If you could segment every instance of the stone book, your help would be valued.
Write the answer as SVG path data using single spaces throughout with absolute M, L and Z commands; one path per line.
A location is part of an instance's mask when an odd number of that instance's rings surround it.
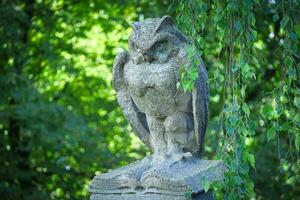
M 225 169 L 225 167 L 222 162 L 218 161 L 197 159 L 183 162 L 179 162 L 174 164 L 151 168 L 148 164 L 151 164 L 151 156 L 149 156 L 140 161 L 134 162 L 127 166 L 102 174 L 95 176 L 90 186 L 90 192 L 94 194 L 103 195 L 103 199 L 108 194 L 122 195 L 131 194 L 143 195 L 150 194 L 175 195 L 182 198 L 189 191 L 192 193 L 200 193 L 204 191 L 201 185 L 201 180 L 204 178 L 209 181 L 219 181 Z M 142 173 L 148 169 L 152 169 L 145 174 Z

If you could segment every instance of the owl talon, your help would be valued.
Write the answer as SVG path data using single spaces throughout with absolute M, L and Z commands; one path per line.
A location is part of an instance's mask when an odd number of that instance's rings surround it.
M 171 160 L 173 160 L 175 162 L 184 161 L 188 161 L 192 160 L 193 156 L 192 153 L 188 152 L 176 151 L 177 152 L 173 152 L 169 155 L 171 156 Z
M 188 152 L 187 152 L 183 154 L 183 159 L 188 161 L 192 160 L 193 156 L 192 153 Z

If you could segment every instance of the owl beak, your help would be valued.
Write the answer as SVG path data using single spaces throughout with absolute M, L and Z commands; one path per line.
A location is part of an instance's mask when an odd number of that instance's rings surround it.
M 145 60 L 144 56 L 140 53 L 135 57 L 133 59 L 134 64 L 138 65 L 139 64 L 143 63 Z
M 154 59 L 154 58 L 148 55 L 144 55 L 144 60 L 149 63 L 152 63 Z
M 138 56 L 133 59 L 134 63 L 138 65 L 139 64 L 144 63 L 142 62 L 152 63 L 154 59 L 154 58 L 146 54 L 147 55 L 144 55 L 140 53 L 139 52 Z

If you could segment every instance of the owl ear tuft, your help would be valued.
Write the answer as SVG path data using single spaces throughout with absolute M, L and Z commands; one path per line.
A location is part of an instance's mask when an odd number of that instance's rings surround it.
M 138 22 L 133 22 L 131 25 L 131 26 L 135 32 L 137 30 L 140 28 L 140 23 Z
M 168 26 L 172 26 L 174 23 L 172 17 L 167 15 L 168 16 L 163 16 L 160 21 L 157 27 L 156 26 L 156 31 L 160 30 L 162 27 L 170 25 Z

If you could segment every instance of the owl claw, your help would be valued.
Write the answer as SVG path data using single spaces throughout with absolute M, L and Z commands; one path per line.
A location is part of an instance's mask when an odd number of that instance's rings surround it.
M 182 161 L 186 160 L 184 161 L 188 161 L 192 160 L 193 156 L 192 153 L 188 152 L 184 152 L 180 149 L 179 148 L 175 148 L 171 151 L 170 151 L 169 155 L 170 155 L 172 161 L 177 162 Z
M 189 152 L 185 153 L 175 154 L 172 155 L 172 159 L 174 162 L 185 161 L 183 160 L 190 161 L 192 158 L 192 154 Z

